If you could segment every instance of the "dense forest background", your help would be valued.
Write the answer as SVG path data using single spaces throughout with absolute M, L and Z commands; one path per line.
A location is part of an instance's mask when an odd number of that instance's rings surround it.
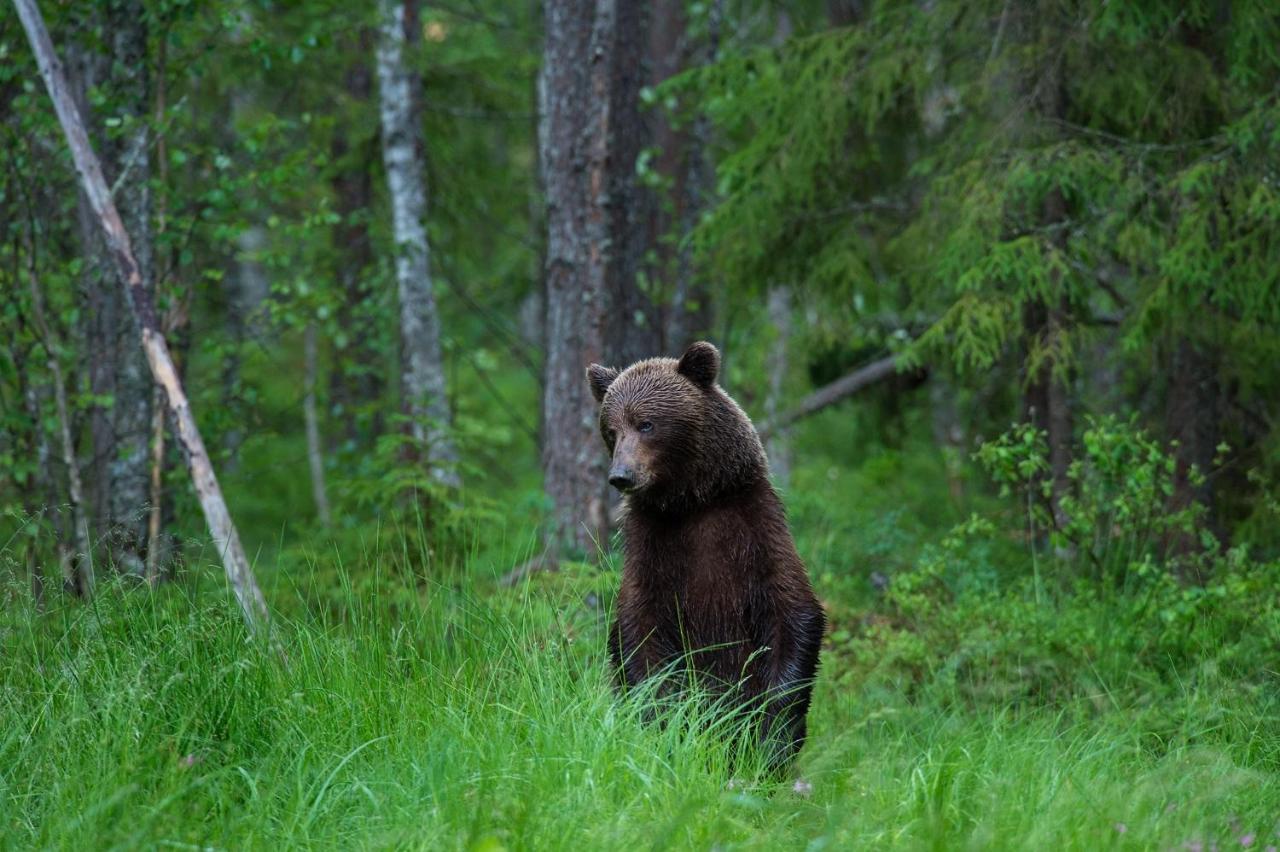
M 526 0 L 379 3 L 106 0 L 41 8 L 274 625 L 276 652 L 247 640 L 182 449 L 140 343 L 140 327 L 16 13 L 0 12 L 0 464 L 1 836 L 18 846 L 177 842 L 219 846 L 337 845 L 616 846 L 643 835 L 659 846 L 889 845 L 1068 846 L 1280 843 L 1280 523 L 1280 12 L 1260 0 L 826 2 Z M 609 691 L 603 628 L 617 584 L 616 516 L 584 366 L 679 353 L 697 338 L 722 348 L 725 387 L 755 420 L 830 624 L 803 773 L 811 796 L 727 777 L 723 727 L 690 705 L 689 725 L 647 726 L 643 697 L 619 703 Z

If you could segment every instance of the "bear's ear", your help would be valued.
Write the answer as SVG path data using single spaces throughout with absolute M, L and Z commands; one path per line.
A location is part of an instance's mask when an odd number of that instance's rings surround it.
M 715 383 L 720 369 L 720 353 L 710 342 L 699 341 L 690 345 L 679 361 L 676 371 L 704 389 L 709 388 Z
M 609 387 L 619 374 L 618 370 L 592 363 L 587 369 L 586 376 L 597 403 L 601 403 Z

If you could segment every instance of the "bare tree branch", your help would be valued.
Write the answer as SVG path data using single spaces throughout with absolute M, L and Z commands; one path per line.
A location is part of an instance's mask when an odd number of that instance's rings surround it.
M 762 440 L 797 421 L 815 413 L 866 388 L 896 375 L 896 356 L 887 356 L 846 375 L 815 391 L 806 397 L 795 407 L 759 425 L 757 430 Z

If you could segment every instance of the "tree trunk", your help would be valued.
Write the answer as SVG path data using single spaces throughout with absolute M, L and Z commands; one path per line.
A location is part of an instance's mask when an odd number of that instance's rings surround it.
M 166 561 L 162 556 L 162 526 L 164 510 L 165 431 L 165 417 L 163 393 L 158 384 L 153 391 L 153 419 L 151 429 L 150 468 L 150 502 L 148 510 L 147 539 L 145 578 L 150 585 L 157 585 L 163 577 L 162 565 Z
M 1053 283 L 1060 294 L 1043 301 L 1029 304 L 1024 313 L 1024 336 L 1030 350 L 1038 349 L 1044 355 L 1026 385 L 1024 409 L 1029 420 L 1047 434 L 1051 486 L 1049 502 L 1054 524 L 1060 530 L 1068 520 L 1061 502 L 1071 489 L 1068 475 L 1072 454 L 1073 432 L 1073 402 L 1069 380 L 1064 368 L 1055 359 L 1055 353 L 1063 351 L 1063 338 L 1070 333 L 1070 305 L 1060 280 L 1060 272 L 1055 270 Z M 1055 52 L 1050 60 L 1054 65 L 1025 82 L 1035 100 L 1039 121 L 1061 121 L 1066 115 L 1066 95 L 1061 56 Z M 1063 191 L 1056 187 L 1047 193 L 1042 203 L 1038 225 L 1045 234 L 1044 251 L 1065 252 L 1070 219 Z M 1021 21 L 1020 27 L 1047 24 L 1029 21 Z
M 1174 490 L 1169 502 L 1171 511 L 1181 511 L 1198 504 L 1208 516 L 1205 526 L 1221 537 L 1221 533 L 1212 514 L 1214 499 L 1212 480 L 1207 477 L 1197 483 L 1191 474 L 1194 467 L 1202 475 L 1210 473 L 1220 439 L 1221 394 L 1217 367 L 1206 346 L 1196 344 L 1184 337 L 1175 341 L 1169 364 L 1169 386 L 1166 412 L 1167 432 L 1174 444 L 1175 467 Z M 1199 552 L 1201 545 L 1195 534 L 1175 533 L 1166 544 L 1172 554 L 1184 556 Z
M 768 377 L 768 391 L 764 405 L 766 422 L 775 422 L 782 412 L 790 364 L 791 311 L 792 307 L 791 291 L 789 287 L 779 285 L 768 289 L 767 310 L 774 333 L 773 347 L 767 363 Z M 772 431 L 766 441 L 766 450 L 770 471 L 776 483 L 785 489 L 790 483 L 791 457 L 789 436 L 786 429 L 777 429 Z
M 591 101 L 604 117 L 598 127 L 603 147 L 603 163 L 599 172 L 603 191 L 596 201 L 604 210 L 608 249 L 602 260 L 608 304 L 607 315 L 606 359 L 621 366 L 660 353 L 662 330 L 654 275 L 646 282 L 640 277 L 646 252 L 656 245 L 646 232 L 646 209 L 657 206 L 657 199 L 638 185 L 636 167 L 640 152 L 654 140 L 651 116 L 643 116 L 640 107 L 640 88 L 654 80 L 648 72 L 660 58 L 653 50 L 668 48 L 647 38 L 649 18 L 645 3 L 611 0 L 596 3 L 598 49 L 604 54 L 593 58 Z
M 426 196 L 423 139 L 420 117 L 420 83 L 405 54 L 418 40 L 418 19 L 415 1 L 380 0 L 380 30 L 377 53 L 383 156 L 393 215 L 400 322 L 402 402 L 409 417 L 410 435 L 429 452 L 433 478 L 449 487 L 460 484 L 456 468 L 457 455 L 450 432 L 451 420 L 448 404 L 439 324 L 429 262 L 429 248 L 425 226 Z
M 147 533 L 148 472 L 152 390 L 145 358 L 137 345 L 137 331 L 117 282 L 108 280 L 114 275 L 107 249 L 93 226 L 92 216 L 81 216 L 89 228 L 85 248 L 95 274 L 94 290 L 101 315 L 88 321 L 97 326 L 90 337 L 91 381 L 95 392 L 111 396 L 111 408 L 94 412 L 94 450 L 99 518 L 117 570 L 142 577 Z M 107 55 L 89 56 L 81 66 L 85 90 L 94 86 L 108 98 L 113 116 L 123 120 L 123 133 L 107 133 L 100 123 L 94 121 L 94 134 L 103 158 L 104 177 L 109 181 L 126 228 L 133 238 L 143 289 L 153 292 L 149 143 L 150 93 L 147 18 L 139 0 L 112 0 L 94 11 L 94 23 L 107 47 Z
M 698 277 L 688 240 L 713 190 L 714 170 L 707 155 L 711 127 L 706 115 L 697 115 L 689 129 L 677 131 L 660 111 L 654 115 L 654 144 L 660 149 L 657 171 L 671 182 L 671 194 L 665 205 L 656 205 L 650 228 L 650 245 L 656 250 L 657 268 L 650 274 L 670 286 L 663 324 L 664 352 L 680 354 L 691 342 L 706 336 L 711 327 L 711 303 L 705 283 Z M 723 17 L 722 0 L 715 0 L 707 9 L 707 36 L 700 44 L 689 35 L 683 0 L 661 0 L 655 5 L 650 42 L 652 86 L 684 70 L 714 62 L 718 54 L 718 42 Z
M 173 509 L 171 498 L 164 489 L 165 472 L 168 466 L 166 450 L 166 422 L 163 389 L 153 383 L 150 458 L 150 493 L 147 524 L 146 579 L 151 586 L 159 583 L 170 569 L 170 562 L 176 550 L 171 537 L 164 535 L 164 522 Z M 167 102 L 167 50 L 168 32 L 166 28 L 158 37 L 158 46 L 154 124 L 156 129 L 157 195 L 155 202 L 155 230 L 158 244 L 162 244 L 167 224 L 167 196 L 168 174 L 167 140 L 165 134 Z M 181 298 L 175 293 L 161 325 L 166 338 L 172 340 L 172 334 L 179 324 L 186 321 Z M 160 297 L 158 281 L 155 294 Z M 157 266 L 163 267 L 163 261 L 157 260 Z
M 14 449 L 32 454 L 37 462 L 34 473 L 29 473 L 19 487 L 23 510 L 22 526 L 34 524 L 41 515 L 48 515 L 53 522 L 57 552 L 65 575 L 70 563 L 69 554 L 56 505 L 58 501 L 54 493 L 52 470 L 48 441 L 43 424 L 42 405 L 38 393 L 30 381 L 31 372 L 25 363 L 27 355 L 14 348 L 11 354 L 30 427 L 29 444 L 25 446 L 17 440 L 12 441 Z M 43 611 L 45 602 L 45 588 L 43 572 L 40 564 L 39 535 L 28 535 L 23 548 L 31 586 L 32 599 L 37 611 Z
M 608 546 L 607 489 L 604 452 L 596 434 L 596 407 L 583 374 L 588 363 L 610 360 L 616 351 L 606 339 L 611 298 L 633 284 L 634 269 L 628 234 L 620 232 L 629 222 L 621 205 L 631 198 L 629 179 L 636 163 L 627 157 L 635 140 L 619 140 L 619 134 L 635 133 L 637 87 L 631 69 L 617 69 L 620 56 L 630 57 L 641 21 L 638 4 L 603 0 L 547 0 L 544 5 L 545 41 L 540 94 L 540 159 L 547 201 L 546 320 L 543 444 L 544 485 L 554 507 L 547 548 L 554 554 L 566 546 L 588 556 Z
M 43 293 L 37 273 L 34 249 L 34 235 L 28 245 L 28 274 L 33 318 L 46 355 L 46 362 L 52 383 L 62 460 L 66 472 L 75 548 L 67 564 L 63 565 L 64 585 L 78 596 L 89 597 L 93 593 L 95 578 L 90 549 L 90 534 L 84 506 L 84 492 L 71 428 L 70 413 L 66 392 L 66 384 L 58 356 L 60 345 L 47 318 Z M 37 420 L 35 427 L 43 436 L 43 428 Z
M 105 401 L 113 398 L 116 372 L 115 346 L 121 310 L 119 288 L 113 278 L 114 272 L 89 200 L 81 189 L 77 194 L 77 225 L 83 260 L 81 283 L 85 308 L 79 317 L 83 342 L 89 396 L 88 421 L 91 452 L 85 470 L 88 479 L 87 508 L 96 542 L 106 539 L 111 526 L 109 461 L 114 455 L 115 443 L 111 409 Z M 68 67 L 74 86 L 74 95 L 80 115 L 91 116 L 87 93 L 106 75 L 104 58 L 100 52 L 84 47 L 91 37 L 78 32 L 68 43 Z M 92 22 L 82 22 L 80 29 L 92 28 Z
M 332 524 L 325 481 L 323 454 L 324 450 L 321 438 L 316 400 L 317 372 L 317 347 L 315 322 L 307 324 L 304 335 L 304 369 L 305 377 L 304 416 L 308 457 L 313 495 L 319 520 L 326 529 Z
M 142 346 L 154 379 L 165 389 L 167 402 L 179 442 L 187 456 L 194 487 L 216 547 L 250 630 L 270 633 L 270 616 L 228 511 L 207 452 L 158 324 L 153 301 L 120 215 L 113 200 L 62 71 L 35 0 L 14 0 L 73 156 L 81 187 L 99 221 L 141 337 Z
M 372 160 L 376 155 L 376 133 L 352 120 L 339 123 L 331 140 L 331 160 L 335 171 L 330 179 L 338 222 L 333 229 L 333 244 L 336 264 L 335 275 L 341 294 L 336 321 L 347 333 L 347 344 L 335 351 L 329 381 L 329 409 L 336 423 L 329 436 L 332 442 L 337 436 L 353 446 L 361 443 L 363 418 L 381 397 L 385 383 L 377 345 L 377 326 L 373 308 L 376 303 L 369 276 L 375 259 L 368 224 L 368 212 L 373 204 Z M 362 28 L 354 38 L 356 57 L 344 72 L 344 87 L 349 110 L 358 112 L 373 100 L 372 75 L 366 57 L 372 50 L 372 34 Z M 375 415 L 365 439 L 375 438 L 381 431 L 381 420 Z
M 35 477 L 29 478 L 24 488 L 24 509 L 28 522 L 45 512 L 51 517 L 58 560 L 64 591 L 79 596 L 84 596 L 75 571 L 72 548 L 68 546 L 64 518 L 59 506 L 63 497 L 56 485 L 48 439 L 43 424 L 43 407 L 42 394 L 30 382 L 30 374 L 16 357 L 20 388 L 32 429 L 32 446 L 37 462 Z M 33 536 L 29 541 L 27 549 L 32 588 L 32 596 L 38 609 L 43 609 L 45 598 L 44 574 L 39 561 L 40 553 L 37 539 Z

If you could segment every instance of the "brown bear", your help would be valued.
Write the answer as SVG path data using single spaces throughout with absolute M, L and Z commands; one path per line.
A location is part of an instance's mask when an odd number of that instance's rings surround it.
M 678 673 L 669 683 L 684 682 L 690 666 L 700 682 L 738 707 L 760 710 L 761 738 L 775 768 L 787 766 L 802 746 L 825 620 L 788 528 L 783 506 L 769 480 L 766 456 L 749 417 L 717 384 L 721 355 L 711 343 L 697 341 L 679 358 L 651 358 L 620 371 L 592 363 L 586 374 L 600 408 L 599 427 L 612 459 L 608 481 L 624 494 L 624 566 L 609 649 L 624 688 L 660 672 Z

